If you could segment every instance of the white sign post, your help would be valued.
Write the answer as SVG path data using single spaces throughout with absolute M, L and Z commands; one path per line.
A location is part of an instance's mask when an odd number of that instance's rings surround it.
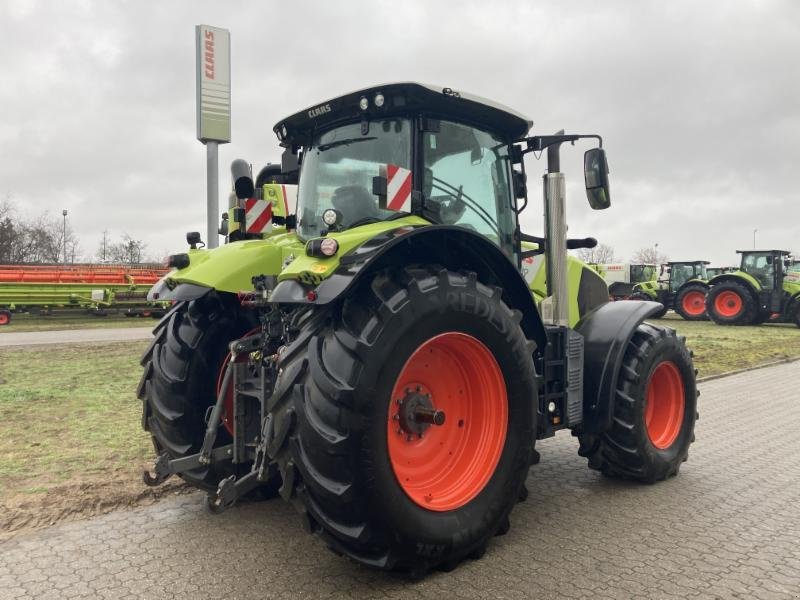
M 195 29 L 196 39 L 196 61 L 197 139 L 206 145 L 207 153 L 207 248 L 214 248 L 218 246 L 218 221 L 220 217 L 218 198 L 218 144 L 231 142 L 230 105 L 230 34 L 228 30 L 199 24 Z

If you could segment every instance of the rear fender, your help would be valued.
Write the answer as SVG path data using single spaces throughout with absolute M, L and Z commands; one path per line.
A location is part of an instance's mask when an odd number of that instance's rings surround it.
M 736 271 L 736 272 L 717 275 L 708 281 L 708 285 L 712 286 L 729 281 L 734 281 L 741 284 L 745 284 L 753 292 L 754 297 L 758 297 L 758 294 L 761 290 L 761 286 L 757 279 L 747 273 L 740 271 Z
M 662 304 L 645 301 L 607 302 L 584 317 L 575 328 L 584 338 L 584 405 L 583 432 L 588 433 L 599 433 L 607 430 L 611 427 L 618 376 L 626 348 L 636 329 L 646 318 L 662 310 Z
M 541 350 L 546 344 L 546 334 L 532 295 L 525 280 L 517 268 L 496 245 L 479 235 L 461 227 L 442 225 L 429 225 L 424 227 L 406 226 L 380 233 L 341 257 L 339 266 L 334 273 L 315 287 L 293 279 L 280 281 L 270 296 L 270 302 L 293 304 L 327 304 L 345 295 L 371 274 L 382 269 L 414 264 L 435 264 L 454 271 L 474 271 L 481 282 L 501 288 L 504 301 L 512 308 L 520 311 L 522 315 L 521 325 L 527 337 L 534 340 Z
M 676 295 L 682 291 L 685 288 L 690 285 L 702 286 L 708 290 L 709 286 L 708 282 L 704 280 L 698 279 L 690 279 L 682 284 L 678 289 Z

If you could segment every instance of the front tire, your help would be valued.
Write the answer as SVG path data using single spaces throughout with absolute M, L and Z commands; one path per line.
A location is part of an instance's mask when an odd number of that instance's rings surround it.
M 528 470 L 534 442 L 536 381 L 532 358 L 533 344 L 527 341 L 519 325 L 520 316 L 503 303 L 500 290 L 488 288 L 471 275 L 424 269 L 410 269 L 378 275 L 347 298 L 342 306 L 308 321 L 296 342 L 282 355 L 282 372 L 269 406 L 274 430 L 270 445 L 283 477 L 282 497 L 295 500 L 311 531 L 317 532 L 333 550 L 368 566 L 405 571 L 417 577 L 433 567 L 451 568 L 466 557 L 482 555 L 491 536 L 507 531 L 509 513 L 518 500 Z M 420 429 L 412 405 L 422 412 L 442 410 L 444 422 Z
M 242 336 L 253 327 L 254 321 L 233 302 L 221 295 L 212 292 L 201 298 L 181 304 L 170 310 L 155 330 L 155 339 L 142 358 L 144 372 L 138 395 L 143 399 L 143 426 L 150 434 L 157 453 L 166 452 L 172 460 L 200 452 L 206 428 L 205 419 L 208 409 L 215 404 L 220 375 L 228 355 L 228 343 Z M 249 465 L 235 466 L 228 461 L 180 473 L 180 477 L 194 487 L 213 492 L 223 478 L 249 470 Z M 221 424 L 215 446 L 230 442 L 230 436 Z
M 674 330 L 641 323 L 627 346 L 619 374 L 618 384 L 614 402 L 612 427 L 602 434 L 579 434 L 580 454 L 588 458 L 590 468 L 601 471 L 604 475 L 652 483 L 677 474 L 682 463 L 687 459 L 689 446 L 693 441 L 697 407 L 697 394 L 694 369 L 690 353 L 683 339 L 677 337 Z

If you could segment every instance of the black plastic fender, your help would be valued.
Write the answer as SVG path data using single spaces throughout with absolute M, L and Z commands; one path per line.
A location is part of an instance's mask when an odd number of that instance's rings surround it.
M 341 257 L 339 268 L 329 277 L 314 287 L 295 280 L 284 280 L 275 287 L 268 300 L 274 303 L 325 305 L 333 301 L 349 291 L 368 274 L 380 269 L 415 264 L 436 264 L 455 271 L 474 271 L 482 283 L 501 287 L 504 302 L 522 313 L 521 326 L 527 337 L 535 341 L 539 349 L 543 349 L 547 342 L 546 334 L 531 292 L 517 267 L 495 244 L 478 234 L 462 227 L 446 225 L 423 226 L 403 226 L 377 235 Z
M 584 404 L 583 433 L 600 433 L 611 427 L 615 394 L 618 376 L 625 350 L 638 325 L 648 317 L 663 309 L 660 303 L 645 301 L 620 301 L 606 303 L 583 317 L 574 329 L 584 337 Z
M 212 291 L 212 288 L 188 283 L 178 283 L 170 288 L 168 284 L 169 274 L 157 281 L 149 291 L 146 299 L 151 302 L 156 301 L 185 301 L 197 299 Z

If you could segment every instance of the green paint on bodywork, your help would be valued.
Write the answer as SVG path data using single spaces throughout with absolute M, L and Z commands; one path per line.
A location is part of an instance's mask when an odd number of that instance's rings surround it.
M 251 278 L 261 274 L 278 276 L 279 280 L 297 279 L 306 283 L 316 284 L 333 274 L 339 264 L 339 257 L 382 232 L 410 225 L 428 225 L 428 221 L 415 216 L 366 225 L 338 233 L 332 233 L 328 235 L 339 243 L 339 252 L 332 258 L 307 257 L 304 242 L 293 232 L 287 233 L 281 228 L 262 239 L 236 241 L 212 250 L 199 249 L 187 251 L 191 262 L 188 267 L 172 271 L 167 277 L 176 283 L 189 283 L 232 293 L 254 289 Z
M 736 271 L 718 275 L 708 281 L 708 285 L 714 285 L 725 278 L 736 277 L 741 278 L 752 286 L 757 292 L 761 291 L 762 287 L 759 281 L 751 275 L 742 271 Z
M 568 254 L 567 260 L 568 266 L 568 282 L 567 280 L 569 303 L 569 326 L 574 327 L 582 316 L 579 311 L 578 294 L 581 280 L 584 270 L 590 271 L 593 276 L 597 277 L 599 282 L 605 283 L 595 268 Z M 547 295 L 546 260 L 544 255 L 538 255 L 529 263 L 523 262 L 523 272 L 538 308 Z M 538 245 L 524 241 L 521 245 L 523 251 L 536 249 Z
M 658 296 L 658 291 L 666 289 L 666 286 L 662 283 L 656 280 L 651 280 L 636 284 L 633 288 L 633 292 L 639 292 L 648 295 L 654 302 Z
M 296 279 L 308 284 L 315 285 L 330 276 L 339 267 L 339 258 L 367 241 L 382 233 L 406 226 L 419 226 L 430 225 L 430 222 L 420 217 L 410 215 L 402 218 L 366 225 L 340 232 L 328 234 L 328 238 L 335 239 L 339 245 L 339 250 L 335 256 L 328 258 L 309 257 L 305 252 L 305 246 L 297 258 L 279 273 L 278 280 Z
M 294 232 L 288 233 L 281 229 L 261 239 L 235 241 L 213 250 L 197 249 L 188 251 L 190 266 L 172 271 L 168 276 L 174 283 L 189 283 L 232 293 L 253 289 L 251 277 L 262 274 L 278 276 L 279 281 L 295 279 L 307 284 L 316 285 L 333 274 L 340 264 L 340 258 L 365 242 L 382 233 L 406 226 L 426 226 L 431 222 L 416 216 L 407 216 L 399 219 L 371 224 L 340 232 L 331 233 L 326 237 L 335 239 L 339 244 L 339 250 L 335 256 L 330 258 L 309 257 L 306 253 L 305 244 Z M 574 257 L 568 256 L 569 325 L 573 328 L 583 315 L 579 313 L 578 295 L 583 269 L 589 270 L 602 281 L 593 269 Z M 533 263 L 524 263 L 522 268 L 531 267 L 537 269 L 527 280 L 537 306 L 546 296 L 546 272 L 544 256 L 537 256 Z M 536 244 L 522 243 L 523 250 L 536 249 Z

